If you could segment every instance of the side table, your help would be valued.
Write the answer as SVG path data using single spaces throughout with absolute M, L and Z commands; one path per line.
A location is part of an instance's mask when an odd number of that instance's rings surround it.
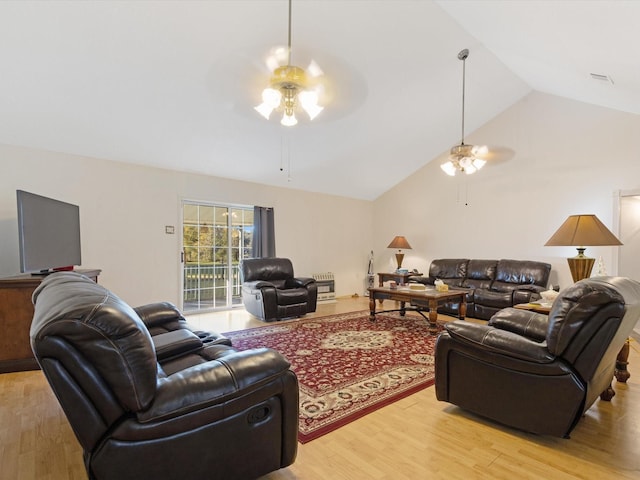
M 540 304 L 534 303 L 525 303 L 519 304 L 514 305 L 514 308 L 533 311 L 537 313 L 540 313 L 548 315 L 550 313 L 551 307 Z
M 383 288 L 383 282 L 389 280 L 396 281 L 398 284 L 403 285 L 408 282 L 409 278 L 413 276 L 421 276 L 423 273 L 415 272 L 404 273 L 390 272 L 385 272 L 381 273 L 378 273 L 379 281 L 379 286 Z

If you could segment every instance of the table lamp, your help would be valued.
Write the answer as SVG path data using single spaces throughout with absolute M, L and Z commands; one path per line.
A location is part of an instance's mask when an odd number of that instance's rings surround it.
M 400 271 L 404 255 L 400 249 L 410 249 L 412 248 L 404 236 L 395 236 L 391 243 L 389 244 L 387 248 L 397 248 L 399 252 L 395 254 L 397 262 L 397 269 Z
M 581 280 L 590 276 L 595 260 L 595 259 L 584 256 L 585 246 L 614 246 L 622 244 L 614 234 L 593 214 L 587 215 L 571 215 L 567 219 L 545 244 L 545 246 L 575 246 L 578 251 L 578 256 L 567 259 L 574 282 Z

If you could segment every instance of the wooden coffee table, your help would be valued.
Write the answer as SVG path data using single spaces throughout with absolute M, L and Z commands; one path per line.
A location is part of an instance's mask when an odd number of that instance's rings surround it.
M 439 303 L 447 300 L 456 299 L 460 299 L 459 318 L 464 321 L 466 314 L 466 297 L 467 291 L 451 289 L 447 291 L 437 291 L 434 287 L 423 290 L 415 290 L 408 287 L 400 287 L 393 289 L 386 287 L 372 287 L 368 289 L 369 293 L 370 321 L 375 321 L 375 317 L 376 313 L 399 311 L 403 317 L 407 310 L 416 311 L 429 321 L 429 331 L 433 336 L 438 332 L 437 323 L 437 308 Z M 390 310 L 385 310 L 376 312 L 376 300 L 394 300 L 400 302 L 400 309 Z M 417 306 L 406 307 L 407 302 L 411 303 L 412 300 L 419 300 L 428 302 L 429 308 L 429 313 L 427 318 L 423 312 L 425 310 Z

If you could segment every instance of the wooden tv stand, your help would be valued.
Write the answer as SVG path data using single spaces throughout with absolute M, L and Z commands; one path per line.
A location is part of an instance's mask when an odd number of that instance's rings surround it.
M 25 274 L 0 278 L 0 336 L 0 373 L 39 369 L 38 365 L 33 355 L 30 344 L 30 327 L 34 313 L 34 309 L 31 298 L 34 290 L 46 276 Z M 101 270 L 97 269 L 76 269 L 75 272 L 85 275 L 96 282 Z

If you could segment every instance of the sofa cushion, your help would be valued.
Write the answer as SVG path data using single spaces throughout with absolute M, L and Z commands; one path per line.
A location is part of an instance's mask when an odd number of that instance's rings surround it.
M 451 286 L 461 286 L 463 281 L 467 275 L 467 266 L 470 260 L 466 259 L 437 259 L 432 261 L 429 270 L 429 283 L 433 284 L 434 281 L 439 279 Z
M 503 259 L 497 263 L 496 278 L 494 285 L 494 289 L 500 290 L 499 286 L 505 286 L 505 284 L 515 284 L 519 285 L 526 284 L 531 284 L 546 287 L 551 268 L 550 264 L 541 262 Z
M 495 278 L 498 260 L 486 260 L 472 259 L 468 261 L 467 270 L 467 275 L 461 286 L 473 288 L 481 288 L 488 289 Z

